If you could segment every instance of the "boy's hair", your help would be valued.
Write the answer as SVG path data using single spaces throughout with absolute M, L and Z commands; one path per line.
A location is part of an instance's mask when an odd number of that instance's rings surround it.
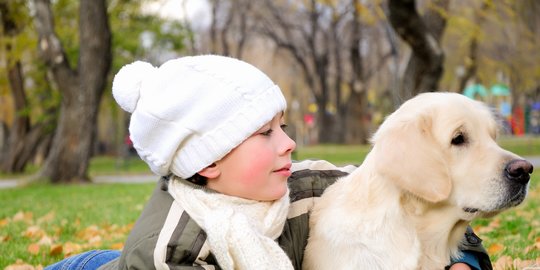
M 186 179 L 188 181 L 197 185 L 204 186 L 206 186 L 208 181 L 207 177 L 205 177 L 197 173 L 192 176 Z
M 243 61 L 228 57 L 213 55 L 183 57 L 167 61 L 158 68 L 146 62 L 138 61 L 122 67 L 113 80 L 113 95 L 118 104 L 125 110 L 131 113 L 129 131 L 133 145 L 139 155 L 149 166 L 154 173 L 165 176 L 171 173 L 185 179 L 190 178 L 202 169 L 222 158 L 275 116 L 286 109 L 286 101 L 279 87 L 259 69 Z

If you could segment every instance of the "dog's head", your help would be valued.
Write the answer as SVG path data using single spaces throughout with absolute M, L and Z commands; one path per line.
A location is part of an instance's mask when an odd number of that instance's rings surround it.
M 373 147 L 371 155 L 375 156 L 377 172 L 396 182 L 398 186 L 420 198 L 433 203 L 445 201 L 469 213 L 492 214 L 521 203 L 526 196 L 532 165 L 518 156 L 499 147 L 496 142 L 498 125 L 490 109 L 484 104 L 455 93 L 424 93 L 406 102 L 385 120 L 372 139 Z

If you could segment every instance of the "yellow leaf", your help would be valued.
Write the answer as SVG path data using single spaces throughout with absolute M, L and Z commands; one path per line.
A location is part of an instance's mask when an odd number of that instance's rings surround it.
M 50 247 L 50 252 L 48 253 L 52 256 L 55 256 L 61 254 L 63 251 L 63 246 L 60 244 L 55 244 Z
M 92 225 L 77 233 L 77 236 L 82 239 L 87 240 L 91 239 L 99 235 L 100 233 L 99 229 L 96 225 Z
M 65 256 L 67 256 L 79 253 L 80 252 L 82 248 L 81 245 L 74 243 L 70 242 L 66 242 L 63 246 L 63 252 Z
M 119 243 L 112 244 L 110 247 L 111 249 L 116 250 L 122 250 L 124 246 L 124 243 L 122 242 L 117 242 Z
M 30 254 L 34 255 L 37 255 L 39 253 L 40 249 L 40 245 L 36 243 L 32 243 L 34 244 L 30 244 L 27 248 L 27 250 Z
M 51 246 L 53 243 L 53 239 L 46 235 L 45 235 L 39 240 L 38 244 L 42 245 Z
M 101 236 L 97 235 L 93 237 L 89 239 L 88 238 L 88 242 L 89 246 L 93 247 L 97 247 L 101 245 L 102 240 Z
M 7 218 L 3 219 L 1 219 L 0 222 L 0 227 L 3 227 L 7 225 L 8 223 L 9 225 L 10 220 Z
M 8 235 L 1 235 L 0 238 L 0 243 L 6 242 L 10 240 L 12 238 Z
M 20 211 L 13 216 L 12 220 L 13 222 L 20 221 L 24 221 L 31 224 L 33 216 L 32 212 L 28 212 Z
M 35 225 L 28 227 L 23 234 L 25 237 L 30 238 L 40 238 L 45 235 L 45 232 L 39 226 Z
M 505 247 L 505 246 L 499 243 L 495 243 L 488 247 L 488 254 L 493 254 L 501 252 Z

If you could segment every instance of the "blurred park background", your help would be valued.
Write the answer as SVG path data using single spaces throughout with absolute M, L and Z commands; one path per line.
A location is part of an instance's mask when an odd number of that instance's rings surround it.
M 290 133 L 301 148 L 317 144 L 364 144 L 384 118 L 405 100 L 422 91 L 454 91 L 488 102 L 499 113 L 504 134 L 516 136 L 537 135 L 540 129 L 540 2 L 532 0 L 465 1 L 459 0 L 414 1 L 310 0 L 255 1 L 241 0 L 150 0 L 138 1 L 116 0 L 0 0 L 2 26 L 0 45 L 0 172 L 14 174 L 24 172 L 28 166 L 39 166 L 39 176 L 54 182 L 88 181 L 88 164 L 94 156 L 127 157 L 130 153 L 127 129 L 129 117 L 114 101 L 111 94 L 111 80 L 120 67 L 139 59 L 148 61 L 157 66 L 169 59 L 185 55 L 213 53 L 241 58 L 260 68 L 280 85 L 289 103 L 287 117 Z
M 102 175 L 148 174 L 149 170 L 138 158 L 131 147 L 127 128 L 130 116 L 118 107 L 111 95 L 111 79 L 121 66 L 137 60 L 145 60 L 157 66 L 169 59 L 186 55 L 211 54 L 229 55 L 254 64 L 279 84 L 288 101 L 287 123 L 291 137 L 299 144 L 294 158 L 323 158 L 339 164 L 360 163 L 368 149 L 368 138 L 386 116 L 407 99 L 421 92 L 434 91 L 458 92 L 490 104 L 500 119 L 502 145 L 526 157 L 540 155 L 540 40 L 540 1 L 530 0 L 216 0 L 0 0 L 0 179 L 30 179 L 39 181 L 26 187 L 0 190 L 0 268 L 13 264 L 19 259 L 36 266 L 96 245 L 88 245 L 99 238 L 97 247 L 120 248 L 126 233 L 150 193 L 151 185 L 56 186 L 47 183 L 88 183 Z M 501 227 L 525 243 L 506 242 L 505 234 L 497 234 L 489 242 L 496 259 L 502 258 L 534 260 L 540 257 L 540 237 L 535 184 L 533 183 L 532 199 L 520 216 L 510 215 L 510 225 L 482 223 L 482 230 L 492 232 Z M 81 208 L 101 211 L 86 215 L 79 213 Z M 102 240 L 111 235 L 121 235 L 108 242 Z M 118 205 L 108 198 L 121 199 Z

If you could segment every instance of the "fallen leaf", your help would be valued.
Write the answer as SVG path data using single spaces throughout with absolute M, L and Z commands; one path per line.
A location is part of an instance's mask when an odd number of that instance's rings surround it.
M 53 243 L 53 239 L 46 235 L 44 235 L 38 242 L 38 244 L 42 245 L 51 246 Z
M 0 219 L 0 227 L 3 227 L 7 225 L 8 223 L 9 225 L 10 220 L 7 218 L 3 218 L 5 219 Z
M 61 254 L 63 251 L 63 246 L 60 244 L 55 244 L 50 247 L 50 252 L 48 253 L 52 256 L 55 256 Z
M 92 225 L 77 233 L 78 238 L 84 239 L 85 240 L 89 240 L 100 234 L 100 232 L 99 228 L 95 225 Z
M 117 242 L 119 243 L 115 243 L 110 246 L 111 249 L 116 250 L 122 250 L 124 246 L 124 243 L 122 242 Z
M 30 212 L 19 211 L 13 216 L 12 221 L 15 222 L 20 221 L 24 221 L 28 223 L 30 223 L 32 222 L 33 214 L 34 213 Z
M 488 254 L 493 254 L 501 252 L 505 247 L 505 246 L 499 243 L 495 243 L 488 247 Z
M 19 259 L 17 259 L 16 263 L 11 265 L 9 265 L 3 270 L 37 270 L 31 265 L 26 263 Z
M 12 238 L 8 235 L 3 235 L 1 236 L 0 237 L 0 243 L 6 242 L 10 240 Z
M 98 235 L 97 235 L 89 239 L 88 240 L 88 244 L 93 247 L 97 247 L 101 245 L 102 239 L 102 237 Z
M 27 248 L 27 250 L 30 254 L 34 255 L 37 255 L 39 253 L 40 249 L 40 245 L 36 243 L 32 243 L 34 244 L 30 244 Z
M 67 256 L 79 253 L 82 249 L 81 245 L 74 243 L 70 242 L 66 242 L 63 246 L 63 252 L 65 256 Z
M 30 238 L 40 238 L 45 235 L 45 231 L 38 226 L 37 225 L 33 225 L 28 227 L 23 234 L 25 237 Z

